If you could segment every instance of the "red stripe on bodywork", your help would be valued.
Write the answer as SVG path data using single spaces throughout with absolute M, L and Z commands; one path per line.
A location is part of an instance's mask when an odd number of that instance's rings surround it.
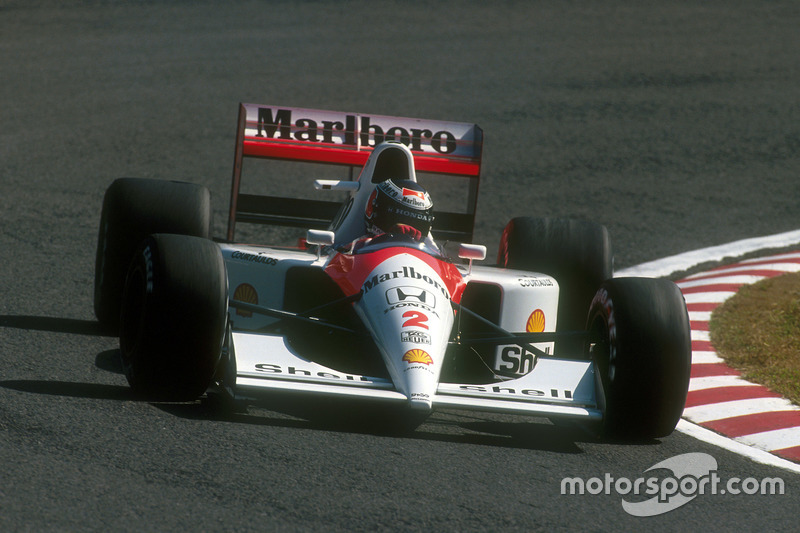
M 424 252 L 412 248 L 400 247 L 393 247 L 376 250 L 371 252 L 355 254 L 336 254 L 324 271 L 338 284 L 345 294 L 349 296 L 358 293 L 362 288 L 368 276 L 384 261 L 401 254 L 407 254 L 423 261 L 438 274 L 448 291 L 453 301 L 459 303 L 465 289 L 466 283 L 455 265 L 438 259 Z
M 352 148 L 341 148 L 334 146 L 309 147 L 307 143 L 298 144 L 257 141 L 246 138 L 243 142 L 243 152 L 245 156 L 337 164 L 363 167 L 372 151 L 360 150 Z M 417 171 L 468 176 L 478 176 L 480 172 L 480 162 L 467 158 L 427 155 L 414 153 L 414 166 Z

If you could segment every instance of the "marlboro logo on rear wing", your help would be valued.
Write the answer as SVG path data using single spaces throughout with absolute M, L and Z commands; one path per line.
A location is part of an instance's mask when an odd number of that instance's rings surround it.
M 419 172 L 466 178 L 468 189 L 465 209 L 460 213 L 437 212 L 434 235 L 440 238 L 472 242 L 481 160 L 483 132 L 476 124 L 449 122 L 276 106 L 240 104 L 227 239 L 233 241 L 236 222 L 258 223 L 319 229 L 326 229 L 341 205 L 336 202 L 258 195 L 239 194 L 244 157 L 274 159 L 362 167 L 375 146 L 385 141 L 398 141 L 409 147 L 414 155 L 415 169 Z

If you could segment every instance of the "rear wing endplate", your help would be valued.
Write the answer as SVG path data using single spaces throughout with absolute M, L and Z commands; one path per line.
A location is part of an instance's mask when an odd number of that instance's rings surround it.
M 436 226 L 433 231 L 435 237 L 472 243 L 480 173 L 483 137 L 482 129 L 475 124 L 417 119 L 254 104 L 240 104 L 232 182 L 227 239 L 233 241 L 237 222 L 290 226 L 326 230 L 341 206 L 338 202 L 313 200 L 263 195 L 240 194 L 242 164 L 244 157 L 274 159 L 360 167 L 365 164 L 374 147 L 384 141 L 399 141 L 413 151 L 416 172 L 464 177 L 468 184 L 467 204 L 461 213 L 436 213 Z

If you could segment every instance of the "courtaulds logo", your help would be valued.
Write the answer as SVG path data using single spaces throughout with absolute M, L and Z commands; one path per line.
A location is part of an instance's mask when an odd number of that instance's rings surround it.
M 429 365 L 433 363 L 431 356 L 425 351 L 421 349 L 413 349 L 406 352 L 403 357 L 402 360 L 410 364 L 415 363 L 419 363 Z

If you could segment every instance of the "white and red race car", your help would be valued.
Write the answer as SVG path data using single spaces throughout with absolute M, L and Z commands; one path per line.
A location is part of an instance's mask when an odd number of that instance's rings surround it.
M 511 219 L 502 234 L 497 264 L 484 266 L 486 248 L 472 243 L 484 135 L 478 125 L 272 106 L 242 104 L 240 108 L 227 237 L 210 240 L 210 196 L 207 188 L 183 182 L 120 178 L 107 189 L 101 216 L 95 280 L 95 312 L 102 325 L 119 330 L 122 365 L 131 388 L 149 398 L 192 400 L 206 393 L 246 402 L 302 397 L 310 405 L 362 404 L 381 407 L 403 427 L 418 424 L 435 409 L 466 409 L 587 422 L 612 437 L 653 438 L 670 434 L 680 417 L 687 393 L 691 353 L 686 305 L 678 288 L 667 280 L 612 277 L 612 257 L 606 228 L 580 220 L 524 217 Z M 388 233 L 359 247 L 346 246 L 365 234 L 364 211 L 376 186 L 388 179 L 419 180 L 433 184 L 445 176 L 462 190 L 447 190 L 447 197 L 467 199 L 463 210 L 436 210 L 433 229 L 419 241 Z M 318 189 L 344 192 L 345 202 L 240 193 L 244 158 L 274 159 L 350 166 L 351 177 L 341 180 L 308 180 Z M 297 247 L 239 244 L 234 241 L 237 222 L 302 228 L 306 239 Z

